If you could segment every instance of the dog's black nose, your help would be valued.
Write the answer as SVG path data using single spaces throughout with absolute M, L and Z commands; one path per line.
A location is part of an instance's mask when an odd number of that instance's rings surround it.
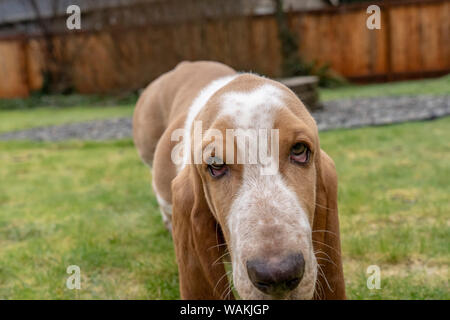
M 304 273 L 305 265 L 303 254 L 301 253 L 294 254 L 278 259 L 274 258 L 269 260 L 260 260 L 256 259 L 247 261 L 247 271 L 250 279 L 254 286 L 264 293 L 271 295 L 281 295 L 296 288 L 302 279 Z

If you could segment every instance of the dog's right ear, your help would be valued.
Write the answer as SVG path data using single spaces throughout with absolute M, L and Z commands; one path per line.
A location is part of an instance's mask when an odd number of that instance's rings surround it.
M 223 263 L 221 259 L 225 252 L 222 246 L 218 242 L 217 229 L 217 222 L 210 210 L 205 198 L 202 183 L 194 165 L 187 165 L 172 182 L 172 203 L 173 207 L 172 218 L 172 230 L 179 273 L 180 293 L 182 299 L 233 299 L 233 294 L 228 292 L 228 281 Z

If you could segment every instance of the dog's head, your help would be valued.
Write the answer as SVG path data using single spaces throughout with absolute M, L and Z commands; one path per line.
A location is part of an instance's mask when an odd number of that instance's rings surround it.
M 311 299 L 315 292 L 321 257 L 316 259 L 318 244 L 328 245 L 324 233 L 313 238 L 313 229 L 323 222 L 316 215 L 327 215 L 326 209 L 331 207 L 327 190 L 337 187 L 333 163 L 320 148 L 316 124 L 302 103 L 294 93 L 280 83 L 254 75 L 244 73 L 214 92 L 196 116 L 196 125 L 189 129 L 188 153 L 193 164 L 184 165 L 172 185 L 173 197 L 173 233 L 179 267 L 181 295 L 186 298 L 228 298 L 232 295 L 224 266 L 227 262 L 231 263 L 232 282 L 240 297 L 246 299 Z M 322 258 L 335 263 L 333 257 Z M 223 261 L 227 253 L 230 261 Z M 330 190 L 333 195 L 335 203 L 335 190 Z

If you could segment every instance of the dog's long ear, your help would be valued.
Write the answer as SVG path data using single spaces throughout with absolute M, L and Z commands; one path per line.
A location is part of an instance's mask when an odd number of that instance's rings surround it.
M 337 200 L 337 176 L 335 166 L 333 161 L 322 149 L 316 163 L 317 173 L 316 205 L 313 226 L 313 242 L 318 264 L 321 265 L 318 271 L 318 281 L 315 298 L 320 299 L 345 299 L 346 297 L 342 263 Z
M 224 246 L 220 245 L 222 240 L 221 234 L 217 234 L 220 229 L 207 204 L 201 180 L 193 165 L 187 165 L 172 182 L 172 195 L 173 213 L 172 217 L 173 237 L 179 272 L 180 292 L 182 299 L 233 299 L 233 294 L 228 289 L 228 281 L 223 263 L 221 259 L 225 252 Z

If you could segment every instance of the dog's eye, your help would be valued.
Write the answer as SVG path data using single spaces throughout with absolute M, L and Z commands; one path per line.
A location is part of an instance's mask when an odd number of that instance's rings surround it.
M 224 163 L 222 159 L 216 157 L 212 157 L 207 160 L 209 173 L 210 173 L 212 177 L 217 178 L 218 178 L 226 174 L 228 170 L 228 166 Z
M 297 143 L 291 148 L 290 159 L 293 161 L 300 164 L 306 164 L 309 160 L 310 154 L 310 150 L 305 143 Z

